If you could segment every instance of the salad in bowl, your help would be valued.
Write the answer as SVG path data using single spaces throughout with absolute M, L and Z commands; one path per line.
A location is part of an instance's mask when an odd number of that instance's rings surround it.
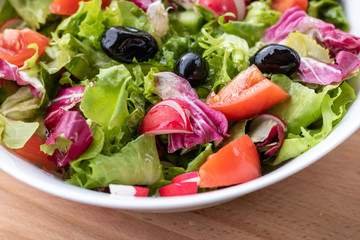
M 349 108 L 357 100 L 359 81 L 357 77 L 360 64 L 360 38 L 348 32 L 350 27 L 340 2 L 331 0 L 309 1 L 231 0 L 227 1 L 199 0 L 69 1 L 48 0 L 44 1 L 24 1 L 4 0 L 0 10 L 0 72 L 1 76 L 0 137 L 3 146 L 0 167 L 16 177 L 48 192 L 70 199 L 98 205 L 131 209 L 155 210 L 205 206 L 228 200 L 272 183 L 305 167 L 330 150 L 322 150 L 295 168 L 289 169 L 312 150 L 325 143 L 346 119 Z M 161 207 L 166 202 L 172 202 L 172 206 Z M 190 197 L 193 206 L 185 204 Z M 280 170 L 280 177 L 272 177 Z

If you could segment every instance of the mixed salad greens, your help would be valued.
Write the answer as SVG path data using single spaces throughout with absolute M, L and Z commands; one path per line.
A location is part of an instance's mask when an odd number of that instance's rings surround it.
M 172 196 L 192 194 L 250 181 L 278 167 L 308 150 L 323 140 L 346 113 L 346 107 L 356 99 L 354 91 L 346 80 L 357 75 L 360 64 L 360 38 L 346 32 L 349 28 L 340 3 L 334 0 L 296 1 L 261 0 L 257 1 L 231 0 L 226 1 L 204 0 L 134 0 L 130 1 L 104 0 L 77 1 L 43 0 L 30 1 L 6 0 L 0 4 L 0 138 L 4 147 L 60 177 L 70 184 L 85 188 L 122 195 L 147 196 Z

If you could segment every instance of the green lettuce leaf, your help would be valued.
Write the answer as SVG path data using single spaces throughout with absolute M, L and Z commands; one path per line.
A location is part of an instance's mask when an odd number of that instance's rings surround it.
M 124 26 L 136 28 L 147 32 L 153 35 L 154 30 L 147 17 L 147 14 L 138 7 L 133 2 L 127 1 L 112 1 L 109 7 L 105 10 L 104 15 L 104 22 L 107 29 L 111 26 Z
M 230 137 L 224 144 L 227 144 L 240 137 L 246 134 L 246 127 L 249 120 L 242 120 L 244 121 L 239 121 L 234 124 L 230 129 L 229 133 Z
M 343 10 L 342 7 L 337 1 L 333 0 L 322 0 L 318 1 L 310 1 L 309 3 L 308 12 L 307 10 L 308 15 L 325 21 L 326 22 L 334 24 L 336 28 L 340 29 L 345 32 L 349 31 L 349 25 L 348 21 L 347 21 Z
M 334 127 L 341 119 L 345 115 L 346 111 L 346 105 L 356 100 L 356 96 L 353 89 L 344 81 L 339 87 L 331 91 L 325 95 L 321 104 L 321 115 L 322 113 L 321 123 L 322 123 L 320 127 L 313 129 L 306 129 L 305 127 L 301 127 L 301 134 L 297 135 L 293 134 L 289 134 L 288 138 L 284 140 L 283 146 L 281 147 L 279 152 L 273 164 L 276 165 L 280 164 L 285 161 L 298 156 L 313 147 L 317 144 L 324 140 L 330 133 Z
M 248 67 L 248 60 L 250 52 L 247 42 L 243 39 L 233 35 L 225 33 L 221 36 L 216 38 L 210 35 L 204 27 L 202 30 L 204 37 L 199 39 L 199 43 L 202 48 L 205 49 L 203 56 L 209 64 L 209 69 L 207 82 L 200 87 L 208 90 L 200 92 L 198 87 L 197 92 L 200 98 L 205 98 L 212 88 L 217 92 L 222 87 L 229 82 L 241 71 Z
M 41 151 L 49 155 L 53 155 L 56 149 L 60 150 L 62 152 L 67 152 L 73 142 L 70 140 L 66 138 L 64 134 L 60 134 L 56 139 L 56 140 L 55 144 L 49 144 L 51 145 L 44 144 L 40 146 Z
M 39 126 L 39 122 L 32 122 L 28 123 L 20 121 L 17 121 L 11 120 L 7 118 L 1 113 L 0 114 L 0 141 L 2 142 L 8 147 L 12 149 L 17 149 L 22 148 L 25 144 L 35 132 Z
M 213 152 L 212 148 L 214 146 L 210 143 L 207 144 L 205 144 L 198 149 L 197 151 L 197 155 L 194 159 L 189 162 L 187 168 L 186 167 L 186 172 L 198 171 L 202 164 L 203 165 L 206 161 L 208 156 L 214 153 Z
M 47 50 L 48 53 L 54 61 L 50 62 L 47 66 L 47 71 L 52 74 L 57 72 L 64 67 L 76 77 L 79 79 L 90 79 L 94 77 L 99 73 L 99 69 L 109 67 L 118 64 L 106 55 L 103 51 L 96 51 L 90 46 L 82 42 L 69 33 L 68 33 L 63 36 L 59 39 L 55 34 L 53 37 L 54 46 Z
M 18 15 L 20 15 L 23 20 L 25 20 L 30 27 L 36 29 L 40 28 L 40 24 L 45 24 L 46 22 L 47 17 L 51 14 L 50 8 L 49 7 L 53 0 L 33 0 L 29 1 L 23 0 L 9 0 L 9 1 L 12 6 L 16 11 Z
M 159 73 L 159 70 L 156 68 L 151 68 L 150 72 L 147 75 L 144 80 L 144 95 L 146 99 L 154 105 L 162 100 L 158 95 L 153 94 L 155 87 L 155 79 L 154 74 Z
M 134 81 L 130 81 L 129 87 L 127 88 L 128 92 L 127 107 L 128 107 L 129 115 L 127 119 L 127 125 L 130 131 L 130 133 L 134 135 L 138 133 L 142 120 L 145 115 L 145 108 L 146 100 L 144 96 L 144 75 L 140 66 L 138 65 L 132 69 L 133 77 Z
M 33 95 L 30 89 L 30 86 L 23 86 L 17 90 L 17 92 L 8 97 L 3 103 L 0 108 L 0 111 L 3 115 L 12 119 L 21 120 L 26 121 L 24 120 L 29 120 L 33 118 L 40 106 L 41 100 L 37 97 Z
M 109 156 L 98 154 L 94 157 L 89 159 L 84 159 L 84 157 L 79 157 L 81 158 L 72 162 L 71 163 L 73 174 L 67 182 L 76 185 L 86 188 L 106 187 L 110 184 L 139 185 L 148 185 L 153 184 L 161 178 L 162 174 L 161 165 L 157 151 L 155 137 L 143 135 L 122 148 L 120 152 Z M 87 150 L 84 154 L 89 155 Z
M 275 115 L 284 120 L 287 126 L 288 133 L 297 134 L 301 133 L 301 127 L 307 127 L 314 122 L 320 118 L 322 114 L 321 108 L 324 98 L 330 89 L 336 88 L 336 86 L 330 85 L 326 86 L 323 90 L 318 93 L 314 90 L 293 81 L 284 75 L 280 74 L 274 74 L 271 78 L 272 81 L 280 86 L 292 96 L 280 104 L 269 110 L 269 112 Z
M 132 79 L 130 72 L 122 65 L 118 65 L 107 69 L 101 69 L 99 74 L 97 76 L 97 80 L 94 84 L 88 83 L 86 87 L 81 105 L 85 117 L 100 125 L 103 129 L 109 141 L 121 145 L 122 146 L 131 139 L 129 129 L 127 123 L 127 119 L 130 115 L 127 104 L 127 101 L 129 93 L 128 89 L 129 83 Z
M 187 172 L 185 170 L 185 169 L 181 167 L 169 167 L 171 168 L 166 168 L 168 169 L 163 170 L 164 179 L 167 180 L 171 180 L 177 176 Z
M 101 9 L 102 0 L 95 0 L 87 2 L 80 2 L 79 8 L 77 12 L 70 17 L 63 21 L 58 27 L 55 33 L 58 36 L 62 36 L 68 34 L 70 34 L 76 38 L 83 42 L 88 43 L 88 45 L 93 47 L 97 50 L 101 50 L 100 41 L 105 30 L 105 26 L 103 22 L 103 13 Z

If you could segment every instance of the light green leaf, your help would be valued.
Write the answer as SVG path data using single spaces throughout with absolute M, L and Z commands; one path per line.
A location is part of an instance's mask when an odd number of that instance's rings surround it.
M 6 146 L 12 149 L 17 149 L 22 148 L 25 144 L 35 132 L 39 126 L 39 123 L 37 122 L 26 123 L 26 122 L 10 120 L 0 113 L 0 130 L 1 134 L 0 139 Z
M 287 46 L 292 48 L 298 53 L 300 57 L 307 57 L 315 59 L 324 62 L 329 63 L 333 63 L 333 59 L 331 59 L 329 54 L 329 50 L 324 48 L 318 44 L 315 40 L 304 34 L 298 32 L 294 32 L 289 34 L 286 40 L 286 44 Z
M 76 160 L 71 163 L 75 173 L 68 182 L 72 184 L 79 185 L 85 188 L 105 187 L 111 184 L 138 185 L 147 185 L 152 184 L 159 180 L 162 175 L 162 171 L 156 147 L 155 137 L 143 135 L 131 142 L 130 142 L 118 153 L 108 156 L 100 154 L 96 155 L 94 158 L 86 160 Z
M 40 28 L 40 24 L 45 24 L 46 22 L 47 17 L 51 14 L 50 7 L 49 7 L 53 0 L 30 0 L 32 1 L 26 0 L 9 0 L 9 1 L 18 14 L 27 22 L 30 27 L 36 29 Z

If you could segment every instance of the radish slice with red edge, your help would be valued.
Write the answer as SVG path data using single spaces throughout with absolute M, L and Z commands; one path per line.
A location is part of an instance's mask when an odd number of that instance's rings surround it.
M 160 196 L 162 197 L 179 196 L 183 196 L 187 195 L 196 194 L 198 190 L 198 184 L 195 182 L 182 182 L 180 183 L 173 183 L 160 188 L 159 191 Z
M 274 154 L 282 145 L 285 137 L 286 125 L 282 120 L 274 115 L 270 114 L 261 114 L 253 120 L 250 124 L 249 131 L 249 135 L 255 144 L 258 151 L 270 156 Z
M 168 99 L 160 102 L 154 105 L 148 112 L 144 118 L 141 125 L 140 130 L 140 134 L 156 135 L 176 133 L 192 133 L 193 129 L 189 119 L 190 111 L 186 105 L 181 101 L 177 99 Z
M 110 184 L 109 187 L 111 195 L 116 196 L 124 196 L 143 197 L 147 197 L 149 192 L 149 189 L 142 187 L 135 186 L 123 185 Z
M 172 179 L 172 183 L 176 183 L 191 182 L 196 182 L 199 186 L 200 180 L 199 173 L 196 171 L 192 172 L 190 172 L 182 174 L 181 174 L 177 176 Z
M 245 0 L 225 0 L 221 1 L 215 0 L 198 0 L 198 5 L 200 5 L 205 8 L 213 12 L 217 18 L 218 17 L 221 16 L 227 13 L 231 13 L 235 14 L 236 18 L 228 16 L 224 18 L 226 22 L 230 20 L 236 20 L 240 21 L 244 19 L 245 17 L 246 11 L 246 7 Z
M 263 114 L 259 114 L 256 118 L 252 120 L 250 126 L 250 130 L 254 128 L 256 126 L 260 124 L 260 123 L 268 120 L 272 120 L 276 122 L 281 125 L 284 129 L 285 132 L 287 129 L 286 123 L 280 118 L 272 114 L 264 113 Z

